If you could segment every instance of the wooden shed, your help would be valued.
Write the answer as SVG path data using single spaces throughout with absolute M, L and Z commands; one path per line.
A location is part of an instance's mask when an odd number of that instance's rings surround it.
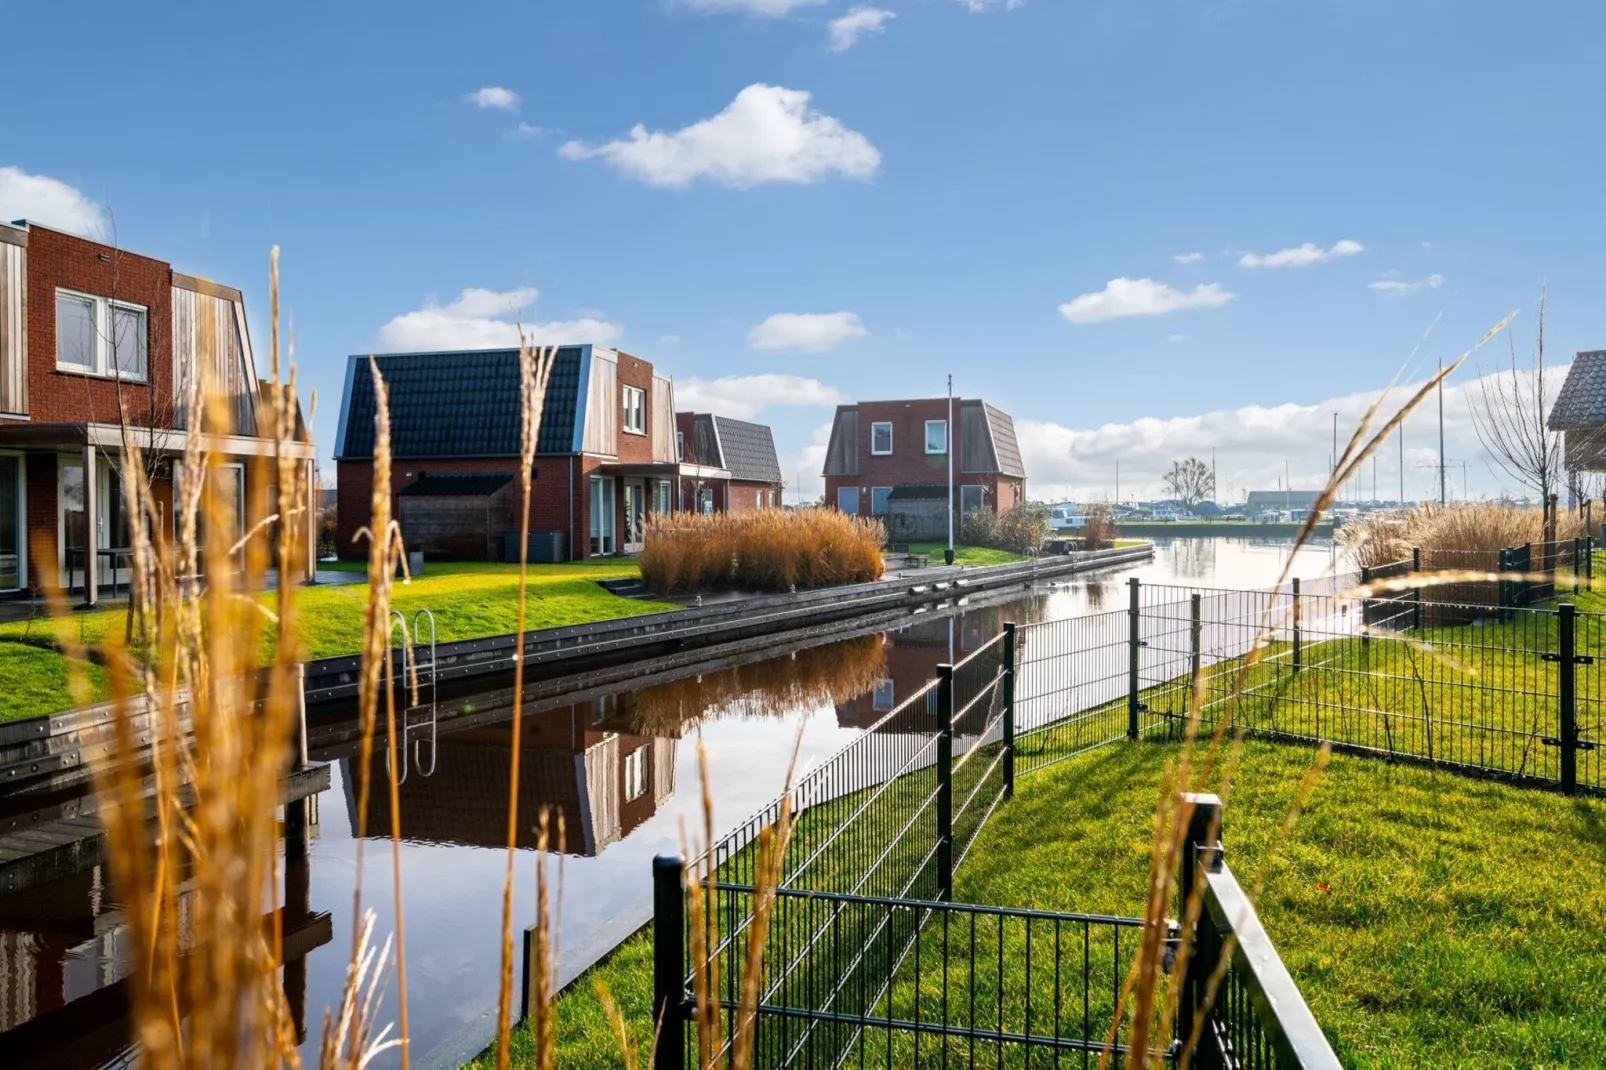
M 506 533 L 517 530 L 516 486 L 513 472 L 491 472 L 483 473 L 427 473 L 397 493 L 400 523 L 410 551 L 422 551 L 427 557 L 462 560 L 500 560 Z

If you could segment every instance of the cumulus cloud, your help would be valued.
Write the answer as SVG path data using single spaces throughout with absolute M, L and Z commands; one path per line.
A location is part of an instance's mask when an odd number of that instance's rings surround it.
M 1368 288 L 1386 295 L 1399 297 L 1409 295 L 1425 288 L 1436 289 L 1442 286 L 1445 280 L 1442 275 L 1435 273 L 1415 281 L 1406 281 L 1395 278 L 1385 277 L 1370 283 Z
M 896 17 L 895 12 L 869 6 L 858 6 L 830 22 L 828 32 L 830 51 L 843 52 L 849 50 L 865 35 L 883 33 L 887 22 Z
M 1344 238 L 1325 250 L 1312 242 L 1266 254 L 1246 253 L 1239 257 L 1239 266 L 1247 268 L 1262 268 L 1302 267 L 1339 258 L 1356 255 L 1365 250 L 1360 242 Z
M 762 350 L 797 349 L 810 352 L 824 351 L 852 338 L 867 336 L 868 332 L 856 313 L 841 311 L 832 313 L 810 314 L 780 313 L 772 315 L 749 331 L 747 340 L 751 348 Z
M 822 473 L 833 423 L 828 420 L 813 429 L 806 443 L 796 450 L 778 449 L 783 478 L 786 483 L 785 500 L 787 504 L 795 504 L 800 498 L 804 503 L 818 500 L 824 492 L 824 481 Z
M 396 316 L 378 330 L 383 347 L 395 351 L 500 348 L 520 345 L 520 320 L 525 338 L 533 343 L 550 345 L 579 344 L 613 345 L 623 333 L 620 326 L 589 315 L 568 321 L 539 322 L 524 314 L 524 310 L 536 301 L 539 292 L 533 288 L 519 288 L 507 292 L 473 288 L 463 290 L 455 301 L 444 306 L 428 300 L 422 307 Z
M 520 102 L 520 96 L 513 91 L 499 86 L 486 86 L 466 95 L 465 100 L 483 109 L 517 110 Z
M 107 229 L 107 215 L 103 207 L 66 183 L 52 177 L 30 173 L 13 166 L 0 167 L 0 220 L 9 221 L 23 219 L 56 229 L 81 235 L 103 237 Z
M 1059 312 L 1071 323 L 1086 324 L 1121 318 L 1161 315 L 1182 310 L 1222 307 L 1238 295 L 1225 291 L 1216 283 L 1198 285 L 1189 291 L 1179 290 L 1149 278 L 1133 279 L 1121 277 L 1111 280 L 1102 291 L 1083 294 L 1059 306 Z
M 720 113 L 674 132 L 652 131 L 638 123 L 626 138 L 591 145 L 574 139 L 558 149 L 563 158 L 574 161 L 602 159 L 627 176 L 653 186 L 680 189 L 702 179 L 739 190 L 771 182 L 809 183 L 835 175 L 868 180 L 880 168 L 881 154 L 865 136 L 848 128 L 839 120 L 809 107 L 810 92 L 758 83 L 747 87 Z
M 506 135 L 507 140 L 516 141 L 539 136 L 545 133 L 544 128 L 522 121 Z
M 713 13 L 743 13 L 760 17 L 777 18 L 785 16 L 795 9 L 822 5 L 827 0 L 684 0 L 685 5 L 693 9 Z
M 712 380 L 692 378 L 675 381 L 676 405 L 683 411 L 711 412 L 739 419 L 751 419 L 767 407 L 833 407 L 847 400 L 836 388 L 816 379 L 786 374 L 728 375 Z
M 1176 262 L 1182 264 L 1190 264 L 1199 262 L 1204 259 L 1204 253 L 1195 251 L 1185 253 L 1173 254 L 1172 259 Z
M 1330 463 L 1333 413 L 1338 412 L 1341 444 L 1382 391 L 1378 388 L 1305 404 L 1251 405 L 1174 418 L 1145 418 L 1084 429 L 1016 416 L 1015 422 L 1035 498 L 1084 500 L 1108 499 L 1114 492 L 1117 461 L 1123 500 L 1161 496 L 1161 476 L 1175 459 L 1193 456 L 1209 461 L 1214 450 L 1222 501 L 1241 501 L 1247 489 L 1275 489 L 1287 465 L 1295 489 L 1317 489 L 1325 484 Z M 1446 386 L 1443 415 L 1452 495 L 1461 497 L 1464 477 L 1471 495 L 1495 495 L 1501 490 L 1473 426 L 1469 404 L 1481 396 L 1478 378 Z M 1406 498 L 1437 498 L 1437 408 L 1430 405 L 1409 417 L 1403 435 Z M 1400 445 L 1392 438 L 1375 454 L 1377 495 L 1391 500 L 1400 493 Z M 1396 386 L 1385 406 L 1390 415 L 1421 383 Z M 1371 498 L 1373 465 L 1364 464 L 1352 492 Z M 1567 368 L 1548 369 L 1547 384 L 1558 390 Z
M 993 9 L 1014 10 L 1024 5 L 1025 0 L 957 0 L 960 4 L 972 13 L 984 13 Z

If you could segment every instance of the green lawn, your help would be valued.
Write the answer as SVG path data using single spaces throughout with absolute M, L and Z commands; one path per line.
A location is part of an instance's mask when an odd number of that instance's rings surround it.
M 410 619 L 418 608 L 427 607 L 435 614 L 440 642 L 512 633 L 516 626 L 517 565 L 497 563 L 431 563 L 422 577 L 393 588 L 392 604 Z M 126 624 L 126 610 L 120 608 L 37 622 L 0 624 L 0 722 L 67 709 L 74 704 L 65 691 L 66 660 L 58 654 L 16 641 L 30 634 L 33 641 L 59 636 L 93 643 L 110 630 L 119 635 Z M 531 565 L 526 627 L 533 629 L 576 624 L 674 608 L 665 604 L 619 598 L 596 585 L 596 579 L 636 575 L 636 565 L 626 562 Z M 302 657 L 314 659 L 353 653 L 360 647 L 365 584 L 306 587 L 297 592 Z M 104 697 L 104 677 L 98 670 L 92 674 L 93 697 Z M 268 634 L 263 655 L 270 656 L 275 636 Z M 263 597 L 271 605 L 274 594 Z
M 958 565 L 991 565 L 1012 563 L 1029 559 L 1024 555 L 990 547 L 963 545 L 955 545 L 955 560 Z M 942 564 L 947 545 L 946 541 L 909 542 L 910 552 L 929 555 L 932 564 Z

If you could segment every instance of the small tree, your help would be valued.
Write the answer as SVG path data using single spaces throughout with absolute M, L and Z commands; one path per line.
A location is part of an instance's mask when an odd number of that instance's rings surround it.
M 1094 550 L 1110 548 L 1119 534 L 1115 525 L 1111 506 L 1106 503 L 1097 503 L 1089 509 L 1087 519 L 1082 528 L 1083 547 L 1087 550 Z
M 1563 465 L 1562 435 L 1547 426 L 1547 371 L 1544 357 L 1545 295 L 1542 290 L 1539 306 L 1538 334 L 1529 366 L 1521 367 L 1512 343 L 1508 364 L 1480 378 L 1476 394 L 1469 393 L 1469 407 L 1478 439 L 1496 467 L 1517 483 L 1539 494 L 1542 506 L 1561 485 Z
M 1185 459 L 1174 461 L 1170 471 L 1163 476 L 1163 482 L 1173 497 L 1190 507 L 1203 500 L 1212 499 L 1215 493 L 1215 477 L 1209 466 L 1198 458 L 1190 457 Z

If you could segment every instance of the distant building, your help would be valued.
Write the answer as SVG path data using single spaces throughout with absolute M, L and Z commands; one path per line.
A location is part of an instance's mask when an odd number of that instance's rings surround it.
M 1547 424 L 1549 430 L 1562 433 L 1565 465 L 1569 471 L 1606 471 L 1606 350 L 1577 352 L 1568 374 L 1551 409 Z
M 953 399 L 954 434 L 950 436 L 948 398 L 862 402 L 837 408 L 823 470 L 827 504 L 847 513 L 884 519 L 892 539 L 937 539 L 947 535 L 950 448 L 958 448 L 952 466 L 955 521 L 984 510 L 1003 515 L 1025 500 L 1026 474 L 1011 417 L 980 399 Z
M 680 477 L 677 493 L 678 511 L 713 512 L 736 512 L 780 507 L 783 481 L 771 427 L 710 414 L 683 412 L 676 414 L 678 459 L 697 468 L 727 472 L 725 480 Z
M 1244 509 L 1246 520 L 1253 521 L 1283 519 L 1297 521 L 1303 521 L 1316 506 L 1321 496 L 1322 491 L 1280 490 L 1250 491 Z

